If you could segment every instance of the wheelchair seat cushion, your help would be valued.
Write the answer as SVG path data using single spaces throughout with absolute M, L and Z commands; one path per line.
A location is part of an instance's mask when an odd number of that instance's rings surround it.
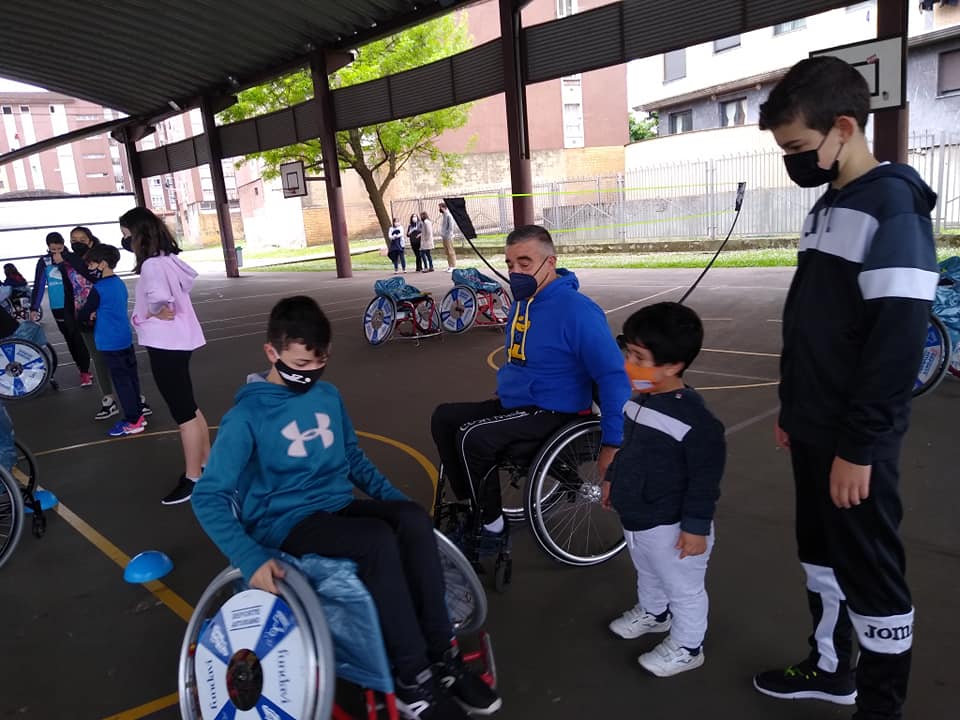
M 318 594 L 334 644 L 334 656 L 337 676 L 363 687 L 386 693 L 393 692 L 393 676 L 383 643 L 377 609 L 367 589 L 357 575 L 355 562 L 347 559 L 325 557 L 311 554 L 298 558 L 281 552 L 280 558 L 302 572 L 309 580 Z
M 395 301 L 410 300 L 418 299 L 426 296 L 426 293 L 415 287 L 406 283 L 403 278 L 397 277 L 393 277 L 375 281 L 374 289 L 376 295 L 390 297 Z
M 498 292 L 501 288 L 500 284 L 494 279 L 484 275 L 474 268 L 467 268 L 463 269 L 455 269 L 452 274 L 452 278 L 454 285 L 464 285 L 476 291 L 487 292 Z

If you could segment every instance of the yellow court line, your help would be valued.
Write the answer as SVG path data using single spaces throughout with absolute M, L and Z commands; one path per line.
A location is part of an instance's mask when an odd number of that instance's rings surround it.
M 179 701 L 179 696 L 176 692 L 171 694 L 157 699 L 139 706 L 110 716 L 103 720 L 139 720 L 157 712 L 177 704 Z
M 703 348 L 702 352 L 708 352 L 730 354 L 749 356 L 769 357 L 774 358 L 779 358 L 781 354 L 745 351 L 741 351 L 725 349 L 717 349 Z
M 72 450 L 87 448 L 110 443 L 126 441 L 133 441 L 172 434 L 179 434 L 179 429 L 173 430 L 160 431 L 145 433 L 129 436 L 117 437 L 60 447 L 34 453 L 34 457 L 40 457 Z M 209 430 L 215 430 L 220 426 L 210 426 Z
M 420 464 L 427 474 L 431 481 L 435 493 L 438 481 L 438 469 L 424 454 L 412 446 L 385 436 L 357 430 L 356 435 L 378 441 L 401 450 L 409 455 Z
M 699 392 L 706 391 L 720 390 L 743 389 L 766 387 L 779 385 L 779 381 L 775 381 L 771 382 L 768 382 L 749 384 L 722 386 L 702 387 L 693 388 Z
M 497 371 L 501 368 L 494 363 L 494 358 L 497 353 L 504 352 L 504 345 L 500 345 L 489 353 L 486 359 L 486 364 L 490 367 L 495 371 Z

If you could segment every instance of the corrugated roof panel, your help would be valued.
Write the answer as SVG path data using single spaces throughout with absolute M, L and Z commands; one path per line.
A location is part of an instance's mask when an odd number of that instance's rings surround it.
M 503 55 L 500 40 L 495 40 L 454 56 L 451 59 L 453 70 L 454 96 L 456 103 L 460 104 L 503 92 L 504 88 L 503 73 Z
M 385 78 L 336 90 L 333 94 L 333 98 L 337 128 L 339 130 L 379 123 L 390 119 L 388 82 Z
M 621 21 L 622 3 L 617 3 L 567 17 L 560 20 L 533 26 L 523 32 L 526 45 L 527 81 L 533 83 L 624 62 L 621 34 Z
M 448 58 L 416 69 L 391 76 L 389 85 L 392 114 L 394 118 L 413 116 L 436 109 L 437 104 L 446 107 L 456 104 L 453 89 L 452 64 Z
M 696 11 L 687 11 L 686 6 L 654 0 L 635 0 L 624 4 L 624 47 L 627 59 L 638 59 L 736 34 L 742 31 L 742 0 L 715 0 L 698 4 Z

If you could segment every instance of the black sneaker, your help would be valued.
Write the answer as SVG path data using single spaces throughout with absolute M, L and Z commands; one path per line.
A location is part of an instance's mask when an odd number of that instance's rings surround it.
M 763 694 L 782 699 L 817 699 L 841 705 L 854 705 L 857 696 L 854 672 L 827 673 L 819 669 L 807 659 L 799 664 L 782 669 L 767 671 L 754 676 L 754 687 Z
M 466 668 L 458 648 L 454 646 L 446 652 L 442 661 L 434 665 L 434 673 L 440 685 L 471 715 L 489 716 L 501 708 L 502 701 L 496 692 L 479 677 Z
M 417 678 L 417 684 L 408 686 L 399 680 L 395 683 L 395 693 L 397 704 L 397 709 L 401 717 L 411 720 L 467 720 L 468 716 L 460 706 L 441 688 L 437 684 L 436 679 L 431 670 L 427 668 Z
M 119 409 L 116 403 L 112 399 L 106 403 L 102 403 L 101 408 L 94 416 L 95 420 L 105 420 L 119 414 Z
M 142 416 L 149 416 L 153 414 L 152 408 L 150 406 L 145 400 L 141 399 L 140 407 Z
M 182 503 L 190 500 L 195 484 L 193 480 L 188 479 L 185 475 L 181 475 L 175 488 L 166 496 L 160 501 L 164 505 L 173 505 Z

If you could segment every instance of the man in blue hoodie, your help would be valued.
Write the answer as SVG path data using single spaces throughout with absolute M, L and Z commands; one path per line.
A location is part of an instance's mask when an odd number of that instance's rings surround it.
M 798 265 L 784 306 L 780 393 L 781 409 L 775 432 L 777 444 L 790 452 L 796 490 L 796 533 L 814 627 L 808 656 L 795 665 L 757 674 L 753 685 L 763 694 L 786 699 L 818 699 L 840 704 L 857 704 L 856 720 L 900 720 L 910 671 L 914 610 L 905 575 L 905 553 L 898 531 L 903 509 L 898 491 L 900 446 L 908 427 L 910 403 L 939 276 L 930 218 L 936 196 L 910 166 L 876 161 L 863 134 L 871 104 L 867 83 L 856 69 L 835 57 L 820 57 L 801 61 L 777 84 L 760 110 L 760 129 L 769 129 L 783 150 L 787 174 L 801 187 L 829 186 L 808 214 L 800 237 Z M 855 674 L 851 670 L 852 632 L 861 651 Z
M 385 646 L 395 671 L 397 704 L 402 717 L 414 720 L 466 720 L 462 706 L 474 714 L 488 715 L 500 708 L 501 700 L 481 679 L 467 671 L 457 650 L 444 599 L 443 577 L 431 520 L 425 511 L 392 486 L 361 450 L 337 387 L 320 379 L 328 359 L 332 326 L 313 298 L 298 296 L 281 300 L 270 313 L 265 353 L 273 368 L 264 375 L 252 375 L 236 397 L 236 405 L 224 416 L 204 474 L 191 494 L 195 513 L 205 531 L 254 588 L 277 593 L 275 581 L 284 575 L 275 558 L 278 549 L 297 557 L 310 554 L 352 559 L 377 607 Z M 357 487 L 373 499 L 355 499 L 353 490 Z
M 459 499 L 474 496 L 482 484 L 483 496 L 478 498 L 486 537 L 498 539 L 506 533 L 499 482 L 482 482 L 497 463 L 498 454 L 512 441 L 543 441 L 571 419 L 590 412 L 596 386 L 601 413 L 602 445 L 598 462 L 601 478 L 620 445 L 623 432 L 621 410 L 631 394 L 622 356 L 604 313 L 591 299 L 579 292 L 579 282 L 573 273 L 557 267 L 556 251 L 548 230 L 533 224 L 515 229 L 506 239 L 506 258 L 514 302 L 506 329 L 505 363 L 497 373 L 497 397 L 479 402 L 443 404 L 436 408 L 430 426 L 450 486 Z

